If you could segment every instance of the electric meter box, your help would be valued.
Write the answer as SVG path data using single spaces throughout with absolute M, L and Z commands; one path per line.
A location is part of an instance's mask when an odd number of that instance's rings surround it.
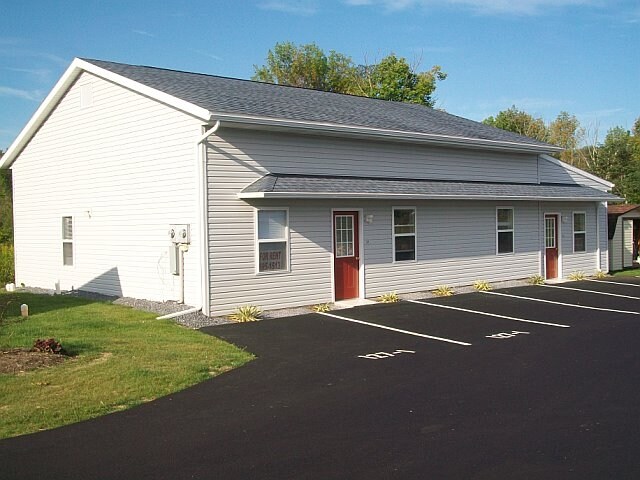
M 168 233 L 170 241 L 175 244 L 190 244 L 190 231 L 189 224 L 170 224 Z

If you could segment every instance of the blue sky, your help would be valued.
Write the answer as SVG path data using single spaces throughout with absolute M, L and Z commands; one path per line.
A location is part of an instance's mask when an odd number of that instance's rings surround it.
M 514 105 L 550 122 L 562 109 L 574 114 L 602 140 L 610 127 L 619 125 L 629 129 L 640 114 L 640 57 L 640 4 L 635 0 L 338 0 L 173 1 L 163 2 L 141 0 L 83 1 L 0 0 L 2 23 L 0 34 L 0 150 L 8 147 L 74 57 L 85 57 L 249 79 L 275 42 L 316 43 L 326 51 L 333 50 L 349 55 L 358 63 L 373 63 L 392 51 L 414 62 L 420 61 L 424 71 L 437 63 L 450 76 L 437 87 L 437 108 L 478 121 Z

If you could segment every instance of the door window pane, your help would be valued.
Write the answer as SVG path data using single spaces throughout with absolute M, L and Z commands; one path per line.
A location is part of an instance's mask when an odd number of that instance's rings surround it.
M 354 226 L 354 219 L 353 215 L 335 215 L 335 238 L 336 250 L 335 255 L 337 258 L 350 257 L 354 256 L 354 234 L 353 230 Z
M 553 216 L 552 218 L 545 218 L 545 248 L 556 248 L 556 220 Z

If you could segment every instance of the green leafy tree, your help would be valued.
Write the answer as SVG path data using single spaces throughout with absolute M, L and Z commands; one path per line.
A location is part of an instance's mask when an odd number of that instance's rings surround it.
M 608 131 L 605 141 L 598 150 L 593 173 L 615 183 L 614 193 L 624 197 L 630 203 L 640 202 L 640 149 L 636 140 L 630 132 L 621 127 L 614 127 Z
M 13 243 L 13 222 L 12 199 L 12 186 L 11 171 L 7 169 L 3 170 L 0 170 L 0 244 L 9 243 Z M 0 151 L 0 158 L 2 158 L 4 152 Z
M 359 80 L 358 93 L 368 97 L 401 102 L 420 104 L 433 107 L 435 103 L 433 96 L 437 86 L 437 82 L 446 79 L 447 74 L 442 71 L 440 66 L 434 66 L 427 72 L 416 72 L 409 64 L 405 58 L 399 58 L 393 53 L 383 58 L 379 63 L 369 66 L 359 66 Z
M 353 87 L 356 70 L 350 57 L 331 50 L 328 56 L 314 43 L 298 46 L 290 42 L 278 43 L 267 54 L 266 64 L 260 67 L 254 65 L 254 74 L 252 79 L 263 82 L 294 86 L 340 93 L 351 93 L 350 88 Z
M 584 130 L 581 126 L 579 120 L 574 116 L 563 110 L 548 126 L 548 142 L 566 149 L 557 155 L 558 158 L 572 165 L 583 166 L 584 162 L 580 155 L 579 148 L 582 139 L 584 135 Z
M 517 109 L 514 104 L 511 108 L 499 112 L 495 117 L 491 116 L 485 119 L 482 123 L 502 129 L 523 135 L 542 141 L 548 141 L 549 134 L 543 118 L 536 118 L 524 111 Z
M 265 65 L 261 66 L 254 66 L 253 80 L 333 92 L 351 94 L 388 100 L 421 104 L 433 107 L 435 101 L 433 97 L 438 81 L 444 80 L 447 76 L 438 65 L 425 72 L 418 72 L 404 59 L 391 54 L 384 58 L 379 63 L 371 65 L 356 65 L 350 57 L 331 50 L 328 55 L 314 43 L 298 46 L 291 42 L 276 43 L 274 48 L 268 52 Z

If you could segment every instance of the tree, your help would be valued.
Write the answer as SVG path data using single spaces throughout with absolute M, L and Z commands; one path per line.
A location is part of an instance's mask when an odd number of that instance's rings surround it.
M 364 96 L 394 101 L 420 104 L 433 107 L 435 103 L 433 97 L 438 81 L 446 79 L 447 74 L 442 71 L 440 66 L 433 66 L 428 72 L 416 72 L 409 64 L 405 58 L 398 58 L 393 52 L 376 64 L 369 66 L 360 66 L 359 71 L 359 79 L 358 92 Z
M 270 83 L 308 88 L 340 93 L 350 93 L 349 89 L 353 84 L 355 69 L 351 58 L 331 50 L 328 57 L 315 43 L 298 46 L 290 42 L 276 43 L 274 50 L 269 50 L 266 61 L 266 65 L 259 67 L 254 65 L 255 73 L 251 79 L 255 80 Z
M 576 117 L 563 110 L 548 126 L 548 142 L 566 149 L 557 155 L 560 159 L 572 165 L 576 165 L 582 163 L 578 150 L 579 145 L 585 133 Z
M 523 135 L 542 141 L 548 141 L 548 131 L 543 118 L 536 118 L 524 111 L 518 110 L 514 104 L 512 107 L 504 111 L 499 112 L 496 117 L 491 116 L 483 120 L 484 124 Z
M 344 93 L 395 101 L 415 103 L 433 107 L 435 101 L 433 97 L 438 81 L 444 80 L 447 76 L 438 65 L 425 72 L 418 72 L 403 58 L 399 58 L 393 53 L 382 59 L 379 63 L 371 65 L 356 65 L 351 58 L 343 54 L 333 51 L 327 55 L 314 43 L 297 46 L 290 42 L 278 43 L 267 54 L 266 64 L 260 67 L 254 65 L 254 74 L 252 79 L 264 82 L 308 88 L 338 93 Z
M 9 243 L 13 243 L 13 222 L 12 199 L 12 190 L 11 171 L 7 169 L 5 170 L 0 170 L 0 244 Z M 0 158 L 2 158 L 4 152 L 0 151 Z
M 614 193 L 624 197 L 630 203 L 640 202 L 640 148 L 630 132 L 621 127 L 615 127 L 609 130 L 603 144 L 598 151 L 593 173 L 614 183 Z

